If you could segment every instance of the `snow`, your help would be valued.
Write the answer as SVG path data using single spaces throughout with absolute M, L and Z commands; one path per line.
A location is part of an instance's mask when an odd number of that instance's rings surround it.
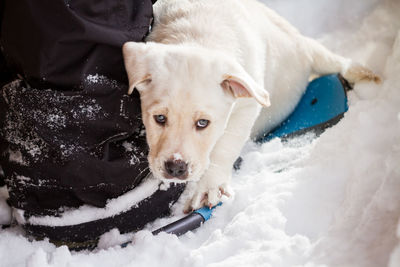
M 116 80 L 111 80 L 107 77 L 103 75 L 97 74 L 90 74 L 88 75 L 87 75 L 84 82 L 89 85 L 98 84 L 106 84 L 116 89 L 118 88 Z
M 182 202 L 174 207 L 174 217 L 159 219 L 132 237 L 134 242 L 123 249 L 114 245 L 132 236 L 121 236 L 116 229 L 102 236 L 99 250 L 91 252 L 71 252 L 65 247 L 58 248 L 46 241 L 28 241 L 17 226 L 0 230 L 0 266 L 164 266 L 303 266 L 307 267 L 326 266 L 379 267 L 383 266 L 400 267 L 400 78 L 400 2 L 396 0 L 349 0 L 263 0 L 285 16 L 303 32 L 322 41 L 326 46 L 339 53 L 366 64 L 383 76 L 383 84 L 377 85 L 359 84 L 349 96 L 350 108 L 339 124 L 328 130 L 319 138 L 309 135 L 293 140 L 286 144 L 274 140 L 260 147 L 250 143 L 244 148 L 242 169 L 233 175 L 232 186 L 236 195 L 216 209 L 214 217 L 200 228 L 181 237 L 161 233 L 157 236 L 151 235 L 151 230 L 182 217 Z M 2 199 L 0 205 L 0 217 L 9 214 Z
M 125 149 L 126 152 L 132 152 L 130 153 L 129 153 L 131 158 L 130 158 L 129 162 L 131 165 L 135 165 L 139 163 L 140 163 L 141 159 L 144 159 L 144 161 L 146 156 L 145 154 L 140 147 L 137 147 L 132 143 L 125 141 L 122 144 L 122 145 Z
M 32 216 L 27 220 L 29 224 L 36 225 L 61 226 L 74 225 L 96 220 L 112 217 L 128 210 L 144 199 L 153 194 L 159 188 L 159 181 L 153 177 L 149 177 L 148 179 L 130 191 L 117 198 L 109 200 L 105 207 L 106 208 L 98 208 L 88 205 L 84 205 L 76 209 L 67 210 L 57 217 L 51 216 Z M 26 223 L 23 214 L 23 210 L 15 209 L 15 211 L 19 216 L 16 217 L 17 221 L 22 224 Z
M 176 161 L 181 160 L 182 162 L 183 158 L 182 155 L 179 153 L 174 153 L 173 155 L 173 159 Z
M 59 149 L 62 158 L 67 158 L 73 154 L 88 149 L 85 145 L 80 144 L 79 140 L 79 136 L 74 136 L 73 140 L 65 140 L 66 136 L 60 135 L 66 127 L 80 127 L 79 121 L 86 120 L 96 120 L 109 116 L 95 100 L 84 95 L 70 95 L 60 91 L 56 91 L 48 89 L 44 90 L 21 88 L 23 87 L 22 80 L 17 79 L 4 87 L 2 91 L 4 101 L 10 106 L 5 116 L 6 122 L 4 126 L 0 130 L 7 141 L 13 145 L 13 149 L 20 149 L 13 151 L 9 150 L 9 159 L 14 162 L 23 165 L 28 165 L 33 162 L 39 162 L 44 158 L 49 157 L 49 153 L 52 145 L 41 137 L 36 128 L 40 128 L 42 132 L 47 129 L 53 133 L 53 138 Z M 116 81 L 108 80 L 105 76 L 90 76 L 83 82 L 92 85 L 96 83 L 102 84 L 106 84 L 113 88 L 116 88 Z M 75 103 L 77 107 L 69 109 L 68 105 Z M 32 102 L 36 103 L 32 109 Z M 21 105 L 22 102 L 26 104 Z
M 20 151 L 13 151 L 9 149 L 8 153 L 9 157 L 8 159 L 10 162 L 14 162 L 19 164 L 22 165 L 27 165 L 26 161 L 25 163 L 22 156 L 22 155 Z

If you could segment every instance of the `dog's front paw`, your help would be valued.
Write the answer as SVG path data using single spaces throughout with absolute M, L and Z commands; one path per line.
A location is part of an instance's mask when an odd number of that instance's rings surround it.
M 196 190 L 192 198 L 187 201 L 185 207 L 184 212 L 187 213 L 203 207 L 203 206 L 207 206 L 210 208 L 217 205 L 221 200 L 222 197 L 225 196 L 229 198 L 231 196 L 232 192 L 228 184 L 228 183 L 217 185 L 210 185 L 202 184 L 200 181 Z

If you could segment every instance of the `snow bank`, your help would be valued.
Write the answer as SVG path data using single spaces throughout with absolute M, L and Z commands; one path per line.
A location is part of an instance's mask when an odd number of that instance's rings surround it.
M 335 217 L 327 232 L 319 241 L 314 252 L 319 262 L 330 262 L 334 266 L 345 266 L 350 264 L 362 266 L 383 266 L 387 265 L 390 253 L 397 241 L 396 236 L 396 227 L 400 214 L 400 122 L 399 118 L 400 104 L 399 86 L 400 82 L 398 75 L 400 71 L 400 31 L 393 47 L 393 54 L 389 57 L 384 74 L 387 78 L 376 98 L 368 101 L 359 101 L 354 104 L 341 125 L 319 140 L 321 144 L 313 152 L 320 154 L 334 153 L 336 157 L 345 156 L 348 172 L 346 179 L 344 195 L 339 209 L 335 211 Z M 342 147 L 338 152 L 337 147 Z M 400 261 L 396 263 L 400 266 Z
M 45 241 L 29 241 L 22 236 L 18 228 L 0 230 L 0 266 L 214 266 L 353 266 L 358 267 L 381 266 L 400 267 L 400 100 L 400 2 L 395 0 L 388 1 L 368 0 L 364 1 L 294 0 L 264 0 L 278 10 L 307 34 L 320 38 L 322 42 L 333 50 L 367 64 L 384 76 L 384 82 L 378 86 L 359 84 L 350 95 L 350 109 L 342 121 L 318 138 L 306 136 L 286 144 L 276 140 L 259 147 L 249 143 L 243 153 L 244 160 L 242 169 L 234 174 L 232 186 L 236 193 L 234 197 L 216 209 L 214 218 L 194 233 L 189 233 L 179 238 L 164 233 L 152 237 L 150 230 L 182 216 L 180 203 L 175 209 L 175 217 L 158 220 L 133 237 L 134 243 L 123 249 L 113 245 L 124 238 L 115 230 L 102 237 L 102 248 L 94 252 L 71 253 L 64 247 L 57 248 Z

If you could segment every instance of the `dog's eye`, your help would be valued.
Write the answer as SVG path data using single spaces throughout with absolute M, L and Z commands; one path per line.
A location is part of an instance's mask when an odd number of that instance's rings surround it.
M 206 128 L 209 124 L 209 120 L 201 119 L 197 121 L 196 124 L 196 128 L 198 129 L 202 129 Z
M 153 116 L 155 120 L 158 124 L 163 125 L 165 124 L 167 120 L 166 116 L 162 115 L 155 115 Z

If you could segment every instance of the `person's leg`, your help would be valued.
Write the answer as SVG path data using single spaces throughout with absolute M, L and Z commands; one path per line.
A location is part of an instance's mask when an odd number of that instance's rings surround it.
M 152 2 L 148 0 L 125 1 L 121 0 L 42 0 L 39 5 L 35 0 L 6 0 L 0 41 L 8 66 L 21 78 L 4 86 L 0 93 L 0 164 L 4 169 L 6 183 L 10 189 L 10 202 L 13 207 L 24 212 L 25 219 L 45 215 L 62 215 L 65 207 L 74 208 L 85 205 L 103 208 L 109 199 L 119 197 L 136 187 L 149 172 L 147 160 L 147 147 L 141 118 L 139 94 L 127 95 L 127 79 L 122 58 L 122 44 L 127 41 L 141 41 L 148 31 L 152 16 Z M 139 210 L 146 213 L 107 221 L 109 224 L 98 224 L 103 232 L 127 222 L 132 229 L 168 212 L 170 203 L 177 199 L 181 191 L 172 186 L 172 191 L 160 191 L 168 201 Z M 57 238 L 64 234 L 64 240 L 73 239 L 70 229 L 52 230 Z M 26 225 L 31 234 L 48 233 L 43 228 Z M 81 238 L 91 234 L 89 224 L 85 234 L 79 233 Z

